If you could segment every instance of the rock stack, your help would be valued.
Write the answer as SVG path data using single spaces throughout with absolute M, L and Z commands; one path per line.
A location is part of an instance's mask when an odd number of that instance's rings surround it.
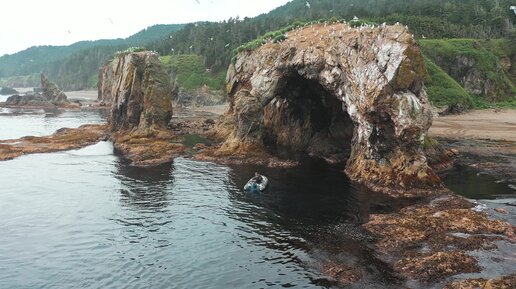
M 50 102 L 55 105 L 59 105 L 61 104 L 68 103 L 68 100 L 66 95 L 56 84 L 52 82 L 42 73 L 41 76 L 41 81 L 42 95 Z
M 172 108 L 170 97 L 173 90 L 168 76 L 165 69 L 159 60 L 157 54 L 148 51 L 123 54 L 117 56 L 112 60 L 106 63 L 99 73 L 99 89 L 98 100 L 111 107 L 109 123 L 114 131 L 136 129 L 140 130 L 165 128 L 172 117 Z
M 230 102 L 230 111 L 223 127 L 219 126 L 220 137 L 226 140 L 218 152 L 225 155 L 245 154 L 248 148 L 269 150 L 279 148 L 285 148 L 324 158 L 338 155 L 347 156 L 346 172 L 350 178 L 375 190 L 395 194 L 421 189 L 421 194 L 442 187 L 441 181 L 428 165 L 422 150 L 422 142 L 432 122 L 432 113 L 423 84 L 426 71 L 419 47 L 406 27 L 399 25 L 379 27 L 351 27 L 346 24 L 337 23 L 330 25 L 316 25 L 312 28 L 302 28 L 289 32 L 287 40 L 276 43 L 272 41 L 254 50 L 240 52 L 228 71 L 227 86 Z

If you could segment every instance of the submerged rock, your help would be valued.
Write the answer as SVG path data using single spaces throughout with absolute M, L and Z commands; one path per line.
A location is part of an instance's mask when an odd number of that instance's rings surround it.
M 99 101 L 111 106 L 111 113 L 109 121 L 112 130 L 131 130 L 162 129 L 166 127 L 172 116 L 172 108 L 170 97 L 173 90 L 167 74 L 156 53 L 146 51 L 118 55 L 112 60 L 106 63 L 99 73 Z
M 278 43 L 268 43 L 253 51 L 238 53 L 236 62 L 229 67 L 227 79 L 227 89 L 230 101 L 230 111 L 217 131 L 218 136 L 226 141 L 216 153 L 223 155 L 246 155 L 249 150 L 260 151 L 290 150 L 324 158 L 340 155 L 348 155 L 346 172 L 352 180 L 362 183 L 375 190 L 399 195 L 409 190 L 427 193 L 442 186 L 439 178 L 428 165 L 422 150 L 422 142 L 432 121 L 432 113 L 423 84 L 425 69 L 419 47 L 405 27 L 399 25 L 374 28 L 352 28 L 345 24 L 321 25 L 288 32 L 288 40 Z

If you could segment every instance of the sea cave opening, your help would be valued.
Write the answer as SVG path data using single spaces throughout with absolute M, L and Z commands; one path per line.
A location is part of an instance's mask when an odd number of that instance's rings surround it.
M 351 142 L 353 137 L 354 125 L 345 108 L 345 104 L 327 90 L 317 81 L 304 78 L 297 73 L 294 73 L 280 81 L 276 96 L 264 109 L 264 126 L 263 143 L 273 154 L 297 158 L 301 158 L 307 155 L 314 157 L 329 159 L 344 163 L 349 158 L 351 151 Z

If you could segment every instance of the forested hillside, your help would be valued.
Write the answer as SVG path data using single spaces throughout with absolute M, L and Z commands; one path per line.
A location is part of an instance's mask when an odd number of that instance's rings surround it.
M 123 50 L 128 47 L 145 45 L 167 37 L 170 33 L 183 27 L 183 24 L 172 24 L 170 25 L 155 25 L 147 28 L 125 39 L 120 39 L 89 41 L 81 41 L 68 46 L 35 46 L 15 54 L 0 56 L 0 78 L 4 79 L 0 82 L 6 85 L 19 83 L 20 78 L 12 78 L 12 76 L 20 76 L 34 74 L 38 74 L 43 72 L 59 83 L 64 89 L 77 89 L 88 86 L 95 86 L 96 80 L 91 77 L 96 77 L 96 72 L 105 59 L 118 50 Z M 36 85 L 38 84 L 29 82 L 35 78 L 36 82 L 38 78 L 25 77 L 24 80 L 29 81 L 28 85 Z
M 516 35 L 514 27 L 516 16 L 509 8 L 513 3 L 509 0 L 307 0 L 293 0 L 285 5 L 253 18 L 235 19 L 219 22 L 202 22 L 173 27 L 174 33 L 165 33 L 169 26 L 154 26 L 154 30 L 159 37 L 149 37 L 149 30 L 133 35 L 131 45 L 139 45 L 143 43 L 149 49 L 158 51 L 162 56 L 171 55 L 198 55 L 196 62 L 203 61 L 204 68 L 210 70 L 213 76 L 224 73 L 230 62 L 236 48 L 270 31 L 277 30 L 291 23 L 326 18 L 351 19 L 356 16 L 363 20 L 381 23 L 386 22 L 390 24 L 398 22 L 409 26 L 415 37 L 420 40 L 427 58 L 428 70 L 435 74 L 429 77 L 429 91 L 438 92 L 444 97 L 440 102 L 454 101 L 453 94 L 458 93 L 457 103 L 473 103 L 473 96 L 487 91 L 493 95 L 487 95 L 486 100 L 495 101 L 510 99 L 514 91 L 514 80 L 516 61 L 512 51 L 516 51 Z M 18 75 L 27 75 L 44 71 L 66 89 L 73 89 L 95 86 L 97 68 L 110 55 L 129 46 L 128 42 L 113 41 L 107 45 L 102 42 L 89 43 L 85 42 L 76 43 L 73 49 L 69 47 L 58 47 L 50 53 L 46 47 L 32 48 L 14 55 L 0 58 L 0 77 Z M 492 79 L 499 88 L 485 90 L 484 87 L 469 86 L 462 80 L 463 75 L 453 72 L 449 61 L 460 59 L 463 55 L 465 42 L 469 48 L 470 55 L 488 52 L 489 56 L 482 56 L 471 63 L 475 70 L 479 64 L 484 66 L 474 71 L 486 79 Z M 179 65 L 177 71 L 178 75 L 190 75 L 188 80 L 182 79 L 183 85 L 205 84 L 205 75 L 201 73 L 180 73 L 186 67 Z M 508 69 L 500 69 L 501 62 L 509 63 Z M 449 38 L 470 39 L 458 42 Z M 443 80 L 447 87 L 438 87 Z M 423 39 L 442 39 L 437 42 Z M 58 59 L 57 54 L 66 57 Z M 26 76 L 22 80 L 33 79 Z M 192 58 L 174 58 L 183 60 Z M 488 63 L 482 61 L 488 59 Z M 493 41 L 487 39 L 498 39 Z
M 200 23 L 186 25 L 184 29 L 173 33 L 170 37 L 163 40 L 155 46 L 162 55 L 178 53 L 183 54 L 199 54 L 205 56 L 205 67 L 217 70 L 225 69 L 230 60 L 233 49 L 269 31 L 276 30 L 298 20 L 302 22 L 315 19 L 336 17 L 351 20 L 354 16 L 380 23 L 386 22 L 392 24 L 398 22 L 408 25 L 417 38 L 493 38 L 506 37 L 514 27 L 516 16 L 509 8 L 511 4 L 511 0 L 347 0 L 294 0 L 268 13 L 254 18 L 232 19 L 218 23 Z

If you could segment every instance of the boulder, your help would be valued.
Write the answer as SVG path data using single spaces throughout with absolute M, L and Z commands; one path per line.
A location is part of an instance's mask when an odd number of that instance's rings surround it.
M 117 55 L 113 60 L 107 62 L 101 69 L 99 73 L 99 87 L 98 100 L 111 107 L 109 123 L 113 131 L 125 130 L 165 129 L 172 116 L 172 107 L 170 99 L 173 90 L 168 76 L 156 53 L 145 51 Z
M 361 27 L 353 28 L 345 24 L 319 24 L 289 32 L 284 42 L 269 42 L 257 49 L 239 53 L 227 72 L 227 87 L 230 103 L 230 110 L 223 121 L 224 127 L 218 126 L 219 137 L 226 140 L 219 150 L 220 155 L 246 154 L 246 148 L 259 149 L 274 152 L 287 150 L 324 158 L 338 156 L 347 158 L 346 174 L 353 180 L 366 185 L 373 190 L 397 194 L 411 190 L 426 193 L 443 186 L 440 180 L 428 165 L 422 149 L 422 142 L 432 122 L 432 111 L 422 82 L 426 72 L 420 48 L 405 26 Z
M 63 104 L 68 103 L 67 97 L 63 91 L 54 83 L 49 80 L 44 74 L 41 74 L 41 83 L 42 95 L 50 102 L 55 105 L 59 105 Z

